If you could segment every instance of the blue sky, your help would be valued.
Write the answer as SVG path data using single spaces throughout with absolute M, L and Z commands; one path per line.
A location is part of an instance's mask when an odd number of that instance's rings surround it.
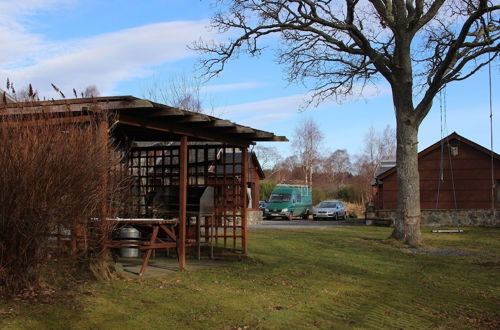
M 147 0 L 143 1 L 95 0 L 0 0 L 0 82 L 3 86 L 7 76 L 20 88 L 31 82 L 44 96 L 53 97 L 50 83 L 54 83 L 70 96 L 72 88 L 83 90 L 87 85 L 96 84 L 102 95 L 131 95 L 143 97 L 145 88 L 157 77 L 162 80 L 175 75 L 195 75 L 194 68 L 198 55 L 186 47 L 199 38 L 222 38 L 207 29 L 209 18 L 214 11 L 209 1 Z M 325 102 L 317 108 L 298 111 L 308 90 L 307 86 L 288 84 L 282 68 L 276 64 L 272 50 L 257 58 L 241 57 L 231 62 L 220 76 L 208 82 L 204 94 L 214 107 L 218 116 L 243 124 L 292 138 L 294 129 L 303 118 L 312 117 L 318 124 L 324 135 L 323 149 L 331 151 L 346 148 L 350 154 L 358 154 L 363 147 L 363 139 L 370 126 L 381 129 L 387 125 L 395 126 L 391 96 L 386 84 L 382 80 L 377 87 L 366 90 L 362 97 L 352 98 L 338 105 L 335 101 Z M 449 85 L 446 91 L 447 132 L 456 132 L 488 148 L 490 144 L 488 86 L 487 70 L 483 70 L 469 80 Z M 419 140 L 420 150 L 437 141 L 441 137 L 439 100 L 435 99 L 434 107 L 421 126 Z M 494 141 L 496 153 L 500 150 L 500 133 L 499 67 L 497 62 L 493 67 Z M 288 143 L 273 143 L 285 156 L 292 152 Z

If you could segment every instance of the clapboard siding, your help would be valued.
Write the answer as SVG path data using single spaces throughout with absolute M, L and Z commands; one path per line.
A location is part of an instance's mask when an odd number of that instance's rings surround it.
M 464 209 L 491 208 L 491 155 L 488 150 L 454 133 L 444 140 L 449 142 L 450 146 L 457 148 L 458 155 L 450 155 L 447 144 L 444 144 L 443 154 L 441 151 L 441 143 L 439 142 L 419 153 L 420 199 L 422 209 Z M 376 193 L 374 197 L 375 206 L 379 209 L 395 209 L 397 204 L 397 184 L 396 171 L 392 169 L 378 176 L 377 180 L 382 183 L 376 187 Z M 494 176 L 496 181 L 500 181 L 500 158 L 498 154 L 494 154 Z M 500 209 L 500 204 L 496 203 L 496 207 Z M 442 163 L 442 179 L 440 183 Z

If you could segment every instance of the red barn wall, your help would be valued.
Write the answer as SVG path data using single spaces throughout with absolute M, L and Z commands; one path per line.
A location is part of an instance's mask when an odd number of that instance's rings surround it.
M 421 209 L 460 209 L 491 208 L 491 158 L 483 152 L 469 145 L 458 140 L 451 140 L 450 144 L 458 148 L 458 155 L 450 158 L 447 147 L 445 145 L 443 156 L 443 180 L 439 188 L 439 201 L 438 197 L 438 191 L 440 172 L 441 149 L 437 148 L 419 158 L 420 188 Z M 377 195 L 382 201 L 380 208 L 385 209 L 396 209 L 397 199 L 396 173 L 394 172 L 383 179 L 383 185 Z M 494 162 L 496 183 L 500 178 L 500 162 L 496 158 Z M 456 195 L 456 205 L 455 207 L 454 190 Z M 496 203 L 496 207 L 500 209 L 500 204 Z M 455 187 L 453 190 L 453 182 Z

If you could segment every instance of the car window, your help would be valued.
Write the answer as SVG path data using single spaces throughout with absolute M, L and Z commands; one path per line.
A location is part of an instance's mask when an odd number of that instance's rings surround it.
M 336 207 L 336 203 L 334 202 L 321 202 L 319 206 L 321 208 L 334 208 Z
M 269 202 L 289 202 L 290 200 L 291 194 L 279 193 L 272 193 L 270 197 Z

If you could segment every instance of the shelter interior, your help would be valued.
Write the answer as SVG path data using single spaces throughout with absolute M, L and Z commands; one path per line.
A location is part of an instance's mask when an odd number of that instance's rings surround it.
M 198 246 L 198 256 L 201 247 L 209 245 L 211 254 L 216 251 L 246 254 L 248 237 L 247 222 L 247 209 L 252 207 L 258 202 L 253 198 L 259 178 L 254 172 L 256 166 L 250 164 L 257 159 L 247 149 L 257 141 L 288 141 L 285 137 L 277 136 L 271 133 L 240 125 L 208 115 L 188 111 L 129 96 L 17 103 L 3 105 L 1 113 L 4 122 L 8 120 L 16 122 L 23 121 L 22 117 L 38 113 L 50 113 L 54 124 L 80 125 L 99 117 L 98 125 L 109 134 L 100 143 L 107 144 L 110 136 L 122 160 L 117 171 L 111 171 L 111 175 L 125 176 L 129 186 L 124 201 L 116 213 L 118 217 L 109 220 L 116 226 L 136 226 L 148 239 L 141 248 L 145 256 L 143 273 L 153 249 L 176 248 L 181 269 L 185 267 L 186 246 Z M 109 249 L 136 247 L 138 240 L 122 240 L 116 237 L 116 231 L 109 239 Z M 105 210 L 98 217 L 101 223 L 110 218 Z M 31 115 L 29 121 L 34 121 Z

